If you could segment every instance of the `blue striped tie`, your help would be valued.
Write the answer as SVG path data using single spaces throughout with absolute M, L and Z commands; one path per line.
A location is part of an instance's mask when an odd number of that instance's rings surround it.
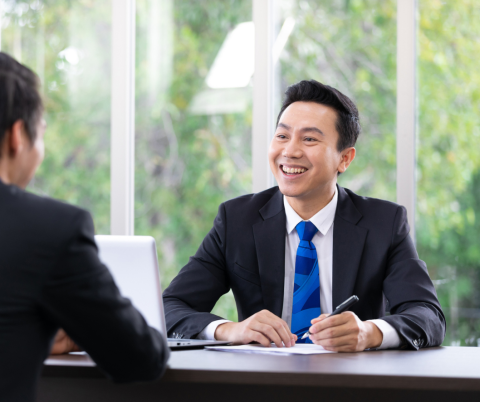
M 297 343 L 312 343 L 310 339 L 301 340 L 302 335 L 307 332 L 311 325 L 311 320 L 318 317 L 321 313 L 320 302 L 320 290 L 319 271 L 317 254 L 315 246 L 311 241 L 313 237 L 318 230 L 313 223 L 302 221 L 296 227 L 300 240 L 296 255 L 294 288 L 291 329 L 298 337 Z

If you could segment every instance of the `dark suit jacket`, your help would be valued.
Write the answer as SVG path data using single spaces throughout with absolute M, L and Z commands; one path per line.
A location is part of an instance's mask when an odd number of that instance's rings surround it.
M 337 306 L 353 294 L 358 295 L 360 301 L 351 309 L 362 320 L 381 318 L 393 326 L 404 341 L 404 346 L 414 349 L 442 344 L 445 333 L 445 319 L 424 262 L 420 260 L 410 237 L 405 208 L 393 203 L 371 198 L 361 197 L 346 189 L 338 186 L 338 201 L 333 230 L 333 263 L 332 306 Z M 284 295 L 286 218 L 282 195 L 277 187 L 259 193 L 240 197 L 221 204 L 213 226 L 196 253 L 163 293 L 168 333 L 189 338 L 194 337 L 211 322 L 221 318 L 209 313 L 220 296 L 232 289 L 236 302 L 240 322 L 265 308 L 281 318 Z M 386 299 L 391 315 L 385 315 Z
M 51 346 L 53 338 L 59 327 L 63 327 L 79 346 L 86 350 L 108 377 L 117 382 L 144 381 L 156 379 L 164 370 L 169 353 L 165 340 L 155 329 L 149 327 L 141 315 L 128 300 L 121 296 L 108 269 L 99 261 L 94 236 L 93 223 L 89 214 L 81 209 L 50 199 L 36 196 L 12 186 L 8 186 L 0 182 L 0 401 L 5 402 L 26 402 L 35 400 L 35 384 Z

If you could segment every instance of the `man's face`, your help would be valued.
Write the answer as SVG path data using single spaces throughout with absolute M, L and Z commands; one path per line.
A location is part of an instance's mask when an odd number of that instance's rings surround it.
M 331 191 L 332 186 L 336 183 L 337 173 L 345 171 L 349 163 L 345 164 L 343 156 L 347 150 L 339 152 L 337 146 L 339 136 L 335 126 L 337 117 L 337 113 L 333 108 L 313 102 L 294 102 L 282 114 L 269 150 L 269 159 L 270 167 L 277 181 L 281 192 L 286 196 L 309 199 L 318 195 L 325 191 Z
M 42 117 L 36 126 L 37 134 L 35 142 L 31 144 L 28 139 L 26 133 L 22 134 L 25 136 L 25 145 L 18 155 L 18 168 L 21 174 L 18 178 L 18 185 L 24 189 L 33 177 L 37 169 L 44 159 L 44 137 L 46 126 L 45 120 Z

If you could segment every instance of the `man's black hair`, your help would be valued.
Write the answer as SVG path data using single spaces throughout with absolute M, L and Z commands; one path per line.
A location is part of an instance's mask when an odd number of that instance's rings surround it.
M 4 52 L 0 52 L 0 144 L 2 143 L 8 130 L 10 130 L 15 122 L 19 120 L 23 121 L 28 138 L 32 144 L 35 142 L 37 133 L 36 128 L 43 111 L 43 105 L 39 90 L 39 80 L 37 75 L 31 70 L 18 62 L 13 58 Z
M 359 115 L 358 110 L 353 101 L 336 89 L 330 86 L 326 85 L 314 80 L 303 80 L 288 87 L 285 93 L 286 96 L 277 119 L 277 127 L 281 116 L 287 107 L 293 103 L 298 101 L 307 102 L 313 102 L 331 107 L 337 112 L 336 128 L 339 135 L 337 146 L 339 152 L 349 147 L 354 147 L 361 130 L 359 120 Z

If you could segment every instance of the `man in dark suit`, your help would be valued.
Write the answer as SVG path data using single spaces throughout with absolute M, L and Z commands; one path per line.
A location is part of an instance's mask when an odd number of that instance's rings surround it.
M 5 402 L 26 402 L 35 400 L 35 385 L 58 328 L 63 328 L 81 348 L 88 352 L 101 370 L 112 380 L 118 382 L 149 381 L 158 378 L 164 371 L 169 354 L 164 338 L 154 329 L 149 327 L 142 316 L 129 301 L 121 296 L 109 271 L 99 260 L 96 246 L 92 219 L 86 211 L 55 200 L 30 194 L 24 190 L 43 158 L 45 123 L 42 118 L 42 103 L 37 88 L 37 78 L 34 73 L 4 53 L 0 52 L 0 401 Z M 61 335 L 57 347 L 60 351 L 74 348 L 67 337 Z
M 221 204 L 213 226 L 196 253 L 163 293 L 169 335 L 227 340 L 240 344 L 255 341 L 267 346 L 272 342 L 279 346 L 291 347 L 309 330 L 309 341 L 333 351 L 348 352 L 376 348 L 417 348 L 441 345 L 445 334 L 445 319 L 424 262 L 419 259 L 411 238 L 405 208 L 390 202 L 359 196 L 337 185 L 337 176 L 346 170 L 355 157 L 355 143 L 360 132 L 358 110 L 350 99 L 335 89 L 312 80 L 300 82 L 288 88 L 269 150 L 269 164 L 279 186 L 259 193 L 236 198 Z M 239 323 L 230 322 L 209 313 L 217 300 L 231 289 L 235 297 L 239 318 Z M 327 315 L 354 293 L 360 300 L 350 311 L 331 317 Z

